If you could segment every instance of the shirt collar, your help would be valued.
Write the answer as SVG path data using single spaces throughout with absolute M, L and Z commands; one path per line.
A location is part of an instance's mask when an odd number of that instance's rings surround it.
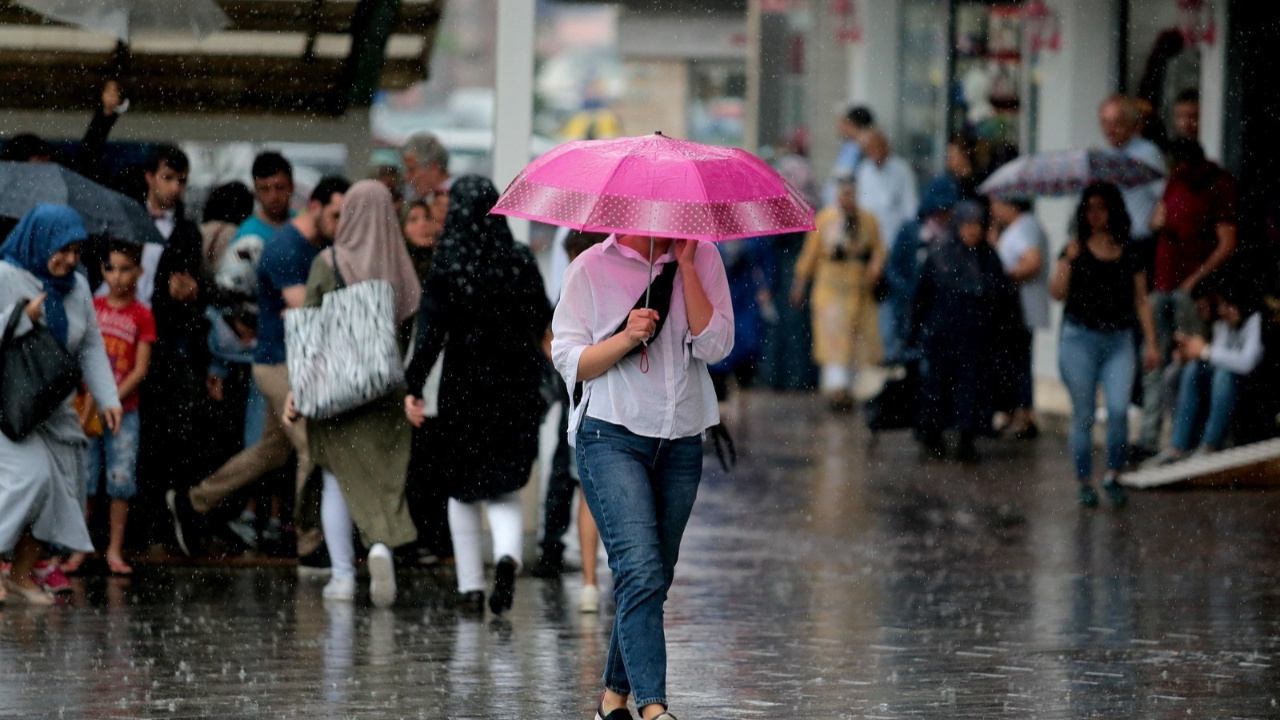
M 616 234 L 612 234 L 603 242 L 605 252 L 611 248 L 617 253 L 625 258 L 637 260 L 647 265 L 649 264 L 649 260 L 648 256 L 637 252 L 631 248 L 621 245 L 617 240 Z M 674 241 L 671 247 L 664 253 L 655 257 L 653 263 L 655 265 L 663 264 L 674 260 Z

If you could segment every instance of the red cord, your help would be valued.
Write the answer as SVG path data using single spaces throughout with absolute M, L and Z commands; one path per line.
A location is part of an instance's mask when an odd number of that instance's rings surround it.
M 649 362 L 647 350 L 647 345 L 642 350 L 639 362 L 640 368 L 642 373 L 647 374 L 649 370 Z

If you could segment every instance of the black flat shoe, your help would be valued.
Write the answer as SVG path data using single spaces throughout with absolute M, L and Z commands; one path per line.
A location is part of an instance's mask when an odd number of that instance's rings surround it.
M 489 599 L 490 610 L 495 614 L 500 615 L 511 608 L 513 602 L 516 567 L 516 561 L 507 555 L 499 560 L 495 569 L 495 582 L 493 591 Z
M 484 603 L 485 597 L 483 592 L 478 590 L 464 593 L 457 593 L 455 597 L 454 606 L 459 613 L 470 615 L 477 615 L 482 616 L 484 613 Z
M 634 720 L 634 717 L 626 707 L 617 708 L 606 715 L 603 710 L 603 696 L 601 702 L 598 706 L 596 711 L 594 720 Z
M 1127 494 L 1116 478 L 1112 477 L 1104 480 L 1103 489 L 1112 505 L 1117 509 L 1122 508 L 1127 504 Z

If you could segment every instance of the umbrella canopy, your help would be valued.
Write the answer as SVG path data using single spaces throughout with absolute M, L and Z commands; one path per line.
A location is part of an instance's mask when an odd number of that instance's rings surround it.
M 200 39 L 229 26 L 231 21 L 214 0 L 13 0 L 14 4 L 27 8 L 50 19 L 76 26 L 91 32 L 111 35 L 127 43 L 135 33 L 177 34 L 190 35 Z
M 141 203 L 125 195 L 98 184 L 60 165 L 52 163 L 0 162 L 0 216 L 21 218 L 39 203 L 45 202 L 68 205 L 80 214 L 89 233 L 141 244 L 147 242 L 164 245 L 168 243 L 159 232 Z
M 1124 188 L 1146 184 L 1162 177 L 1162 171 L 1141 161 L 1114 151 L 1092 149 L 1042 153 L 1018 158 L 1002 166 L 978 187 L 979 192 L 992 197 L 1021 197 L 1066 195 L 1078 192 L 1094 182 L 1109 182 Z
M 656 133 L 648 136 L 569 142 L 541 156 L 522 171 L 501 196 L 492 212 L 587 231 L 717 241 L 812 230 L 814 211 L 801 194 L 767 164 L 746 151 L 679 140 Z

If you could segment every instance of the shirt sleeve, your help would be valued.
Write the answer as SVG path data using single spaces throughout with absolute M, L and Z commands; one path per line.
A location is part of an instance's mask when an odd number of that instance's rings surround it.
M 1261 339 L 1261 313 L 1254 313 L 1246 321 L 1239 331 L 1233 332 L 1224 321 L 1215 322 L 1215 331 L 1209 359 L 1211 364 L 1239 375 L 1246 375 L 1252 372 L 1261 361 L 1263 350 Z M 1241 342 L 1228 342 L 1234 334 Z
M 734 320 L 731 298 L 726 274 L 719 252 L 709 243 L 699 243 L 695 257 L 695 266 L 705 292 L 713 307 L 712 318 L 701 334 L 691 336 L 692 355 L 709 364 L 720 362 L 728 356 L 734 345 Z
M 593 294 L 584 266 L 586 258 L 581 257 L 568 266 L 561 289 L 560 298 L 553 314 L 552 325 L 552 362 L 571 392 L 578 381 L 578 369 L 581 356 L 584 350 L 595 342 L 593 332 L 595 311 Z

